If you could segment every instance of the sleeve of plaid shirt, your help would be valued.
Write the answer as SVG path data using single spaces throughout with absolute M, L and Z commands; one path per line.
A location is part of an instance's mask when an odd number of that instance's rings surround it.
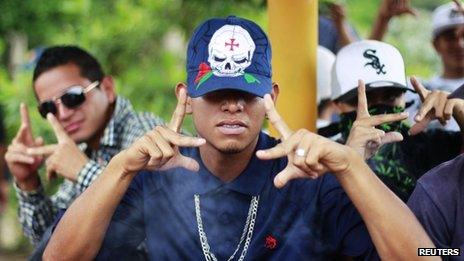
M 45 230 L 53 223 L 56 214 L 59 208 L 66 208 L 73 199 L 79 195 L 74 185 L 71 181 L 65 180 L 60 186 L 57 192 L 51 197 L 46 196 L 41 184 L 37 190 L 30 192 L 24 191 L 20 189 L 14 184 L 15 191 L 19 201 L 19 209 L 18 213 L 20 222 L 26 235 L 32 244 L 36 244 L 39 243 Z
M 16 185 L 15 188 L 19 201 L 19 218 L 24 230 L 25 234 L 33 244 L 37 244 L 45 231 L 53 222 L 58 209 L 66 209 L 76 197 L 80 195 L 98 176 L 104 170 L 104 165 L 100 165 L 95 160 L 90 160 L 78 174 L 78 179 L 76 183 L 66 180 L 60 187 L 57 193 L 50 197 L 46 196 L 41 185 L 35 192 L 28 192 L 20 190 Z M 154 116 L 150 113 L 143 113 L 137 114 L 133 113 L 124 123 L 122 133 L 121 148 L 123 149 L 129 146 L 139 137 L 143 135 L 146 131 L 151 130 L 154 126 L 164 124 L 160 118 Z

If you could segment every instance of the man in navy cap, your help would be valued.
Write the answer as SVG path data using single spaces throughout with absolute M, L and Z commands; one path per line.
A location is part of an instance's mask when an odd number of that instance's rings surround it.
M 45 260 L 66 259 L 125 259 L 145 240 L 151 260 L 219 260 L 251 260 L 272 259 L 305 260 L 335 258 L 347 256 L 369 259 L 376 257 L 371 237 L 381 257 L 387 259 L 409 259 L 417 257 L 417 247 L 434 247 L 409 209 L 376 177 L 355 150 L 302 129 L 293 133 L 273 107 L 279 92 L 279 87 L 271 82 L 271 49 L 265 33 L 253 22 L 237 17 L 208 20 L 198 27 L 190 41 L 187 54 L 188 85 L 179 83 L 176 87 L 178 104 L 168 125 L 156 127 L 126 150 L 115 156 L 99 179 L 78 198 L 65 214 L 57 226 L 44 255 Z M 178 134 L 185 114 L 191 114 L 199 137 L 191 137 Z M 266 116 L 283 137 L 281 143 L 260 131 Z

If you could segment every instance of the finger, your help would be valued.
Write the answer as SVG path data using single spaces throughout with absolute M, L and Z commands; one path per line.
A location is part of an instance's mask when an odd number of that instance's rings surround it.
M 63 141 L 69 138 L 67 134 L 61 125 L 53 114 L 49 113 L 47 115 L 47 119 L 49 123 L 50 123 L 52 127 L 56 137 L 58 141 L 59 142 Z
M 310 150 L 305 160 L 306 163 L 313 173 L 314 172 L 319 172 L 323 170 L 325 168 L 324 167 L 319 161 L 321 153 L 324 148 L 321 146 L 313 146 Z
M 17 143 L 29 145 L 33 144 L 33 142 L 34 140 L 29 126 L 23 125 L 21 125 L 19 130 L 12 142 L 13 143 Z
M 162 139 L 176 146 L 181 147 L 198 147 L 203 145 L 207 142 L 204 138 L 200 138 L 188 136 L 175 132 L 171 129 L 160 126 L 158 126 L 154 128 L 157 131 L 162 135 Z
M 314 148 L 311 145 L 312 141 L 311 137 L 309 135 L 305 135 L 297 145 L 297 149 L 295 150 L 300 150 L 304 151 L 303 155 L 298 155 L 296 152 L 292 158 L 293 164 L 301 170 L 305 172 L 305 173 L 309 173 L 310 172 L 310 168 L 309 167 L 306 163 L 306 158 L 307 154 Z
M 181 88 L 179 92 L 178 102 L 169 124 L 168 123 L 168 127 L 172 130 L 176 132 L 179 132 L 184 118 L 185 116 L 187 100 L 187 94 L 185 90 L 186 89 Z
M 266 160 L 274 159 L 283 157 L 287 155 L 288 155 L 289 152 L 286 150 L 285 146 L 280 143 L 274 147 L 266 150 L 258 150 L 256 153 L 256 155 L 259 159 Z
M 194 172 L 198 172 L 200 170 L 200 166 L 198 162 L 192 158 L 181 155 L 178 157 L 176 157 L 176 162 L 174 162 L 174 165 L 177 167 L 181 167 L 190 170 Z
M 448 101 L 447 96 L 440 94 L 439 93 L 438 99 L 438 103 L 435 107 L 435 116 L 442 124 L 445 123 L 446 123 L 446 121 L 443 116 L 443 112 L 445 108 L 447 101 Z
M 153 145 L 144 147 L 146 149 L 148 156 L 149 154 L 150 158 L 147 164 L 147 169 L 155 170 L 161 166 L 161 160 L 163 156 L 162 152 L 160 150 L 155 143 Z M 151 141 L 149 142 L 152 142 L 150 138 L 147 138 Z
M 266 115 L 267 115 L 270 122 L 282 136 L 282 139 L 285 140 L 289 138 L 292 134 L 291 130 L 278 113 L 276 109 L 273 101 L 270 95 L 268 94 L 267 93 L 264 97 L 264 103 L 266 111 Z
M 415 90 L 418 94 L 420 97 L 421 101 L 424 101 L 428 95 L 429 93 L 429 92 L 413 75 L 410 80 L 411 84 L 412 84 Z
M 30 120 L 27 106 L 23 103 L 20 104 L 21 123 L 23 126 L 30 127 Z
M 434 112 L 430 112 L 434 109 L 436 99 L 436 95 L 431 95 L 429 98 L 424 101 L 416 115 L 414 119 L 416 122 L 420 121 L 427 115 L 428 115 L 432 116 L 436 114 Z
M 38 147 L 28 148 L 26 152 L 28 155 L 35 156 L 46 156 L 46 157 L 54 153 L 56 150 L 58 146 L 57 144 L 50 144 L 52 145 L 47 145 Z
M 175 152 L 173 148 L 163 137 L 159 132 L 155 130 L 156 131 L 151 131 L 149 134 L 150 139 L 152 140 L 153 144 L 156 144 L 162 155 L 162 156 L 160 160 L 159 166 L 162 166 L 172 158 L 175 154 Z
M 257 157 L 261 159 L 266 160 L 278 158 L 285 156 L 287 156 L 291 153 L 292 153 L 296 150 L 299 143 L 303 137 L 307 132 L 300 130 L 289 138 L 289 139 L 282 142 L 272 148 L 264 150 L 258 150 L 256 153 Z
M 5 155 L 5 160 L 8 162 L 14 163 L 29 164 L 33 164 L 34 162 L 34 158 L 30 156 L 22 154 L 17 152 L 14 152 L 10 151 L 12 152 L 7 152 Z
M 289 181 L 294 179 L 301 178 L 317 177 L 317 173 L 312 172 L 308 173 L 304 173 L 293 168 L 289 166 L 287 166 L 287 167 L 276 175 L 274 179 L 274 184 L 277 188 L 281 188 L 285 186 Z
M 398 142 L 403 140 L 403 137 L 401 133 L 397 132 L 387 132 L 389 133 L 385 133 L 385 134 L 381 139 L 381 145 L 391 143 Z
M 388 114 L 376 115 L 362 120 L 358 125 L 362 125 L 372 127 L 387 123 L 405 120 L 406 119 L 408 118 L 408 113 L 406 112 L 400 112 L 402 113 Z
M 360 79 L 359 81 L 358 79 L 358 98 L 357 115 L 357 119 L 361 119 L 364 118 L 369 117 L 368 106 L 368 104 L 365 90 L 365 86 L 364 82 Z
M 432 114 L 427 114 L 423 119 L 412 126 L 409 131 L 410 133 L 410 135 L 415 135 L 423 131 L 433 119 L 434 118 Z
M 445 120 L 450 120 L 453 114 L 453 111 L 455 106 L 457 102 L 457 99 L 449 99 L 446 104 L 443 112 L 443 116 Z

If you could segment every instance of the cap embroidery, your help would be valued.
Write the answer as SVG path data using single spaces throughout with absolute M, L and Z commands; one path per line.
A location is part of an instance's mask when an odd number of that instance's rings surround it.
M 202 83 L 203 83 L 210 78 L 213 74 L 210 67 L 205 63 L 201 63 L 199 66 L 199 70 L 197 75 L 194 81 L 195 84 L 197 84 L 196 89 L 198 89 Z
M 236 25 L 224 25 L 213 34 L 208 46 L 208 61 L 215 76 L 222 77 L 234 77 L 243 75 L 246 68 L 251 65 L 252 58 L 256 47 L 254 42 L 249 33 L 243 27 Z
M 375 72 L 379 75 L 382 74 L 386 74 L 386 71 L 384 70 L 385 64 L 381 64 L 379 59 L 378 56 L 375 55 L 376 51 L 376 50 L 371 49 L 367 49 L 363 54 L 364 57 L 370 60 L 371 61 L 367 63 L 363 66 L 365 67 L 369 65 L 377 71 Z

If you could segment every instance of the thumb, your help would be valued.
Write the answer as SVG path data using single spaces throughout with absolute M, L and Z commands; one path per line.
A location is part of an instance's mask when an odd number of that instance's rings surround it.
M 190 170 L 194 172 L 198 172 L 200 169 L 199 163 L 195 160 L 189 157 L 188 157 L 181 155 L 179 158 L 178 164 L 180 164 L 177 166 Z
M 191 158 L 184 156 L 180 154 L 175 157 L 161 167 L 160 170 L 166 170 L 179 167 L 184 168 L 190 170 L 194 172 L 198 172 L 200 168 L 200 167 L 197 161 Z
M 403 140 L 403 137 L 401 133 L 397 132 L 387 132 L 383 138 L 382 136 L 381 142 L 382 144 L 386 144 L 391 143 L 398 142 Z

